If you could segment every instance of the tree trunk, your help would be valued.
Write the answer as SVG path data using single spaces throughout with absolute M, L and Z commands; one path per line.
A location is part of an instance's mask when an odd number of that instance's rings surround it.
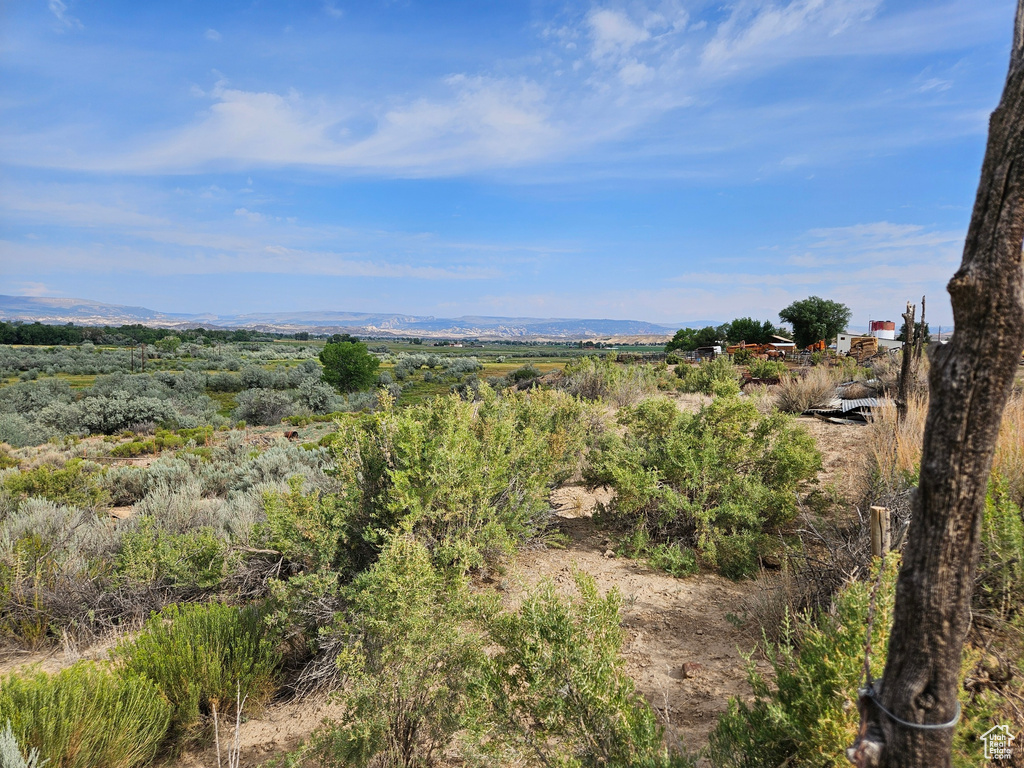
M 926 422 L 919 486 L 913 498 L 913 516 L 899 580 L 886 666 L 876 698 L 861 697 L 861 733 L 849 756 L 857 766 L 941 768 L 949 765 L 953 728 L 924 730 L 899 724 L 880 710 L 879 703 L 901 720 L 919 724 L 942 724 L 956 717 L 962 647 L 968 630 L 973 581 L 978 558 L 981 517 L 999 427 L 1024 343 L 1024 266 L 1021 259 L 1024 236 L 1024 0 L 1018 0 L 1010 68 L 1001 102 L 990 118 L 988 143 L 961 266 L 949 284 L 956 330 L 948 345 L 933 345 L 929 381 L 931 400 Z
M 902 316 L 904 321 L 904 340 L 901 355 L 901 368 L 898 381 L 896 405 L 897 413 L 897 425 L 902 424 L 906 417 L 909 406 L 909 396 L 911 384 L 916 377 L 915 318 L 916 310 L 915 306 L 907 302 L 906 311 Z

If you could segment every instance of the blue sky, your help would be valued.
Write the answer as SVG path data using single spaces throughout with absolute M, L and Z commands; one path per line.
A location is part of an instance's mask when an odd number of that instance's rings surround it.
M 944 284 L 957 267 L 979 173 L 988 119 L 1005 77 L 1014 8 L 1013 0 L 797 0 L 718 2 L 659 0 L 612 2 L 364 0 L 360 2 L 109 2 L 81 0 L 6 0 L 0 14 L 0 293 L 80 297 L 170 311 L 223 313 L 307 309 L 449 315 L 469 314 L 628 318 L 674 323 L 750 315 L 776 321 L 779 308 L 812 294 L 847 302 L 859 327 L 870 319 L 897 319 L 905 302 L 928 294 L 931 325 L 952 324 Z

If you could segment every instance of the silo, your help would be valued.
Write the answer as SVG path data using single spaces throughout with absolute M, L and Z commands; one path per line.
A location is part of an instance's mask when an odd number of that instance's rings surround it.
M 896 336 L 896 324 L 892 321 L 870 321 L 870 335 L 880 339 L 894 340 Z

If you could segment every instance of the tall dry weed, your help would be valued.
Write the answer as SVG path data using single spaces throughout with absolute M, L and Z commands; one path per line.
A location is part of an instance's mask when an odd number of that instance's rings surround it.
M 897 412 L 895 400 L 883 399 L 873 411 L 869 422 L 867 444 L 871 466 L 883 486 L 890 489 L 900 485 L 916 482 L 922 449 L 924 427 L 928 405 L 927 396 L 913 395 L 908 402 L 907 415 L 902 425 L 897 423 Z
M 922 452 L 923 436 L 929 400 L 926 393 L 913 394 L 908 403 L 907 416 L 903 424 L 897 425 L 895 401 L 884 400 L 874 409 L 868 431 L 867 445 L 871 468 L 875 476 L 875 493 L 879 498 L 892 493 L 899 493 L 908 486 L 916 484 Z M 1024 393 L 1014 392 L 1007 403 L 996 448 L 993 469 L 1005 482 L 1014 502 L 1019 505 L 1024 504 Z
M 1004 414 L 992 469 L 1006 482 L 1009 493 L 1016 504 L 1024 509 L 1024 392 L 1016 391 L 1011 395 Z
M 825 407 L 836 395 L 836 387 L 841 371 L 835 371 L 823 366 L 816 366 L 808 370 L 804 376 L 785 379 L 775 389 L 776 407 L 783 412 L 799 414 L 813 408 Z
M 873 378 L 878 382 L 880 388 L 883 393 L 893 395 L 897 391 L 902 362 L 902 352 L 892 352 L 872 359 L 870 367 Z M 930 368 L 930 359 L 928 355 L 923 355 L 915 369 L 915 375 L 910 387 L 911 393 L 921 396 L 927 397 L 928 387 L 928 375 Z

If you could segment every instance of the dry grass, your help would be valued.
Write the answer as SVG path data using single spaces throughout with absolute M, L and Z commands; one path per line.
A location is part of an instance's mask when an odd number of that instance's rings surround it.
M 893 488 L 906 483 L 910 478 L 916 478 L 921 457 L 924 427 L 928 404 L 927 397 L 912 395 L 908 403 L 907 416 L 903 424 L 898 425 L 895 401 L 887 399 L 881 401 L 879 406 L 873 410 L 868 430 L 867 445 L 872 467 L 884 487 Z
M 1024 392 L 1015 391 L 1008 402 L 1004 415 L 994 460 L 993 468 L 1007 484 L 1011 496 L 1018 505 L 1024 506 Z
M 893 491 L 916 480 L 922 452 L 923 436 L 928 404 L 927 394 L 914 394 L 908 404 L 907 419 L 897 427 L 895 403 L 886 399 L 874 412 L 869 426 L 867 443 L 873 470 L 876 474 L 876 492 L 883 489 Z M 993 469 L 1007 484 L 1014 501 L 1019 504 L 1024 503 L 1024 393 L 1014 392 L 1007 403 L 994 458 Z
M 894 395 L 897 389 L 902 360 L 902 352 L 887 354 L 871 360 L 870 366 L 873 377 L 878 381 L 881 392 Z M 914 379 L 911 383 L 911 393 L 926 396 L 928 389 L 927 377 L 930 367 L 928 355 L 924 355 L 919 362 Z
M 825 407 L 836 395 L 837 376 L 842 375 L 839 371 L 835 373 L 823 366 L 817 366 L 808 370 L 803 376 L 785 380 L 775 387 L 776 406 L 783 412 L 800 414 L 812 408 Z
M 873 397 L 876 395 L 876 390 L 859 381 L 855 381 L 844 387 L 839 391 L 840 398 L 846 400 L 852 400 Z

